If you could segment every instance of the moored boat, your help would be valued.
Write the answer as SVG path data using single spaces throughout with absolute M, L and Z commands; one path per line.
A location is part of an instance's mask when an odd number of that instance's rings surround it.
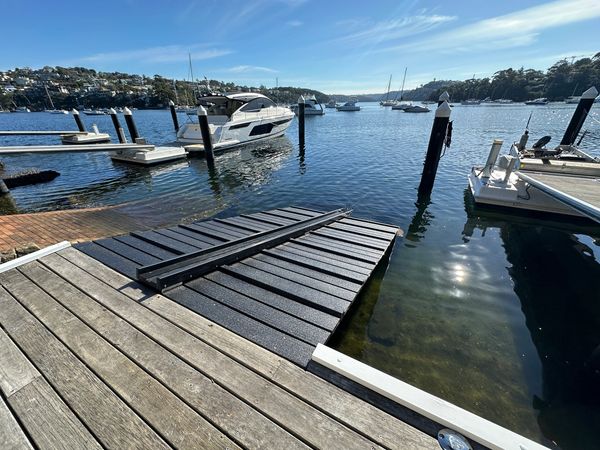
M 548 102 L 547 98 L 541 97 L 539 98 L 538 98 L 526 101 L 525 102 L 526 105 L 544 105 L 548 104 Z
M 430 112 L 430 109 L 424 106 L 416 105 L 412 105 L 404 109 L 404 112 L 411 113 L 421 113 Z
M 325 111 L 322 104 L 318 102 L 314 95 L 309 95 L 304 98 L 305 102 L 304 101 L 305 106 L 304 115 L 324 115 Z M 296 115 L 298 114 L 298 105 L 296 104 L 291 108 Z
M 527 127 L 519 142 L 512 144 L 508 155 L 499 155 L 502 144 L 502 140 L 495 140 L 489 153 L 486 164 L 482 167 L 473 167 L 468 177 L 469 186 L 476 204 L 498 206 L 533 211 L 581 217 L 587 217 L 600 222 L 600 186 L 597 181 L 600 177 L 600 159 L 580 150 L 575 143 L 592 104 L 598 93 L 595 88 L 591 88 L 582 94 L 579 105 L 572 118 L 559 145 L 552 150 L 545 147 L 551 140 L 551 136 L 544 136 L 531 146 L 527 147 L 529 133 Z
M 255 141 L 269 139 L 283 135 L 293 119 L 294 114 L 289 108 L 278 106 L 270 99 L 262 94 L 254 93 L 230 93 L 232 94 L 213 95 L 200 98 L 200 103 L 207 111 L 210 132 L 215 150 L 233 147 Z M 186 144 L 203 144 L 200 126 L 197 121 L 183 124 L 177 133 L 177 141 Z
M 337 106 L 336 110 L 341 111 L 360 111 L 360 106 L 356 105 L 356 101 L 349 101 L 341 105 Z

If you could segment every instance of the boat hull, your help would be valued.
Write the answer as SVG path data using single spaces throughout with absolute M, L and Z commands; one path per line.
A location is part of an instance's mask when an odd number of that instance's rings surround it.
M 579 217 L 586 217 L 574 209 L 564 204 L 522 180 L 514 173 L 510 174 L 506 183 L 504 180 L 506 172 L 500 169 L 494 169 L 489 178 L 481 177 L 481 167 L 473 167 L 468 177 L 469 187 L 476 204 L 506 207 L 510 208 Z
M 291 123 L 294 115 L 290 112 L 276 116 L 265 117 L 254 120 L 236 121 L 228 122 L 222 125 L 210 125 L 211 134 L 213 142 L 214 149 L 221 149 L 230 148 L 252 142 L 274 138 L 283 135 Z M 177 141 L 186 144 L 203 144 L 201 131 L 198 123 L 188 123 L 183 126 L 178 133 Z

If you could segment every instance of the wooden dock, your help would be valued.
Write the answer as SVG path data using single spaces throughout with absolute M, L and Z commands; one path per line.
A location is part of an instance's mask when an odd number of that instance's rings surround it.
M 223 219 L 216 219 L 161 229 L 134 233 L 77 245 L 78 249 L 126 276 L 135 279 L 141 279 L 160 289 L 172 278 L 179 281 L 162 292 L 166 297 L 247 339 L 305 368 L 317 344 L 326 342 L 334 331 L 377 265 L 386 255 L 399 231 L 397 227 L 347 217 L 344 213 L 335 212 L 325 213 L 308 209 L 291 207 Z M 165 265 L 162 276 L 149 277 L 139 272 L 150 271 Z M 193 269 L 193 279 L 188 280 L 190 255 L 200 260 Z M 314 222 L 326 219 L 324 225 Z
M 0 273 L 0 447 L 4 449 L 33 448 L 312 448 L 369 448 L 438 449 L 438 441 L 218 324 L 206 316 L 152 291 L 123 274 L 142 264 L 120 256 L 124 246 L 146 248 L 132 253 L 151 262 L 177 253 L 174 248 L 169 250 L 132 235 L 87 245 L 86 250 L 120 266 L 121 274 L 74 248 L 65 249 Z M 308 260 L 324 262 L 335 258 L 324 249 L 312 254 L 307 248 L 324 248 L 323 239 L 315 234 L 298 239 L 311 244 L 285 244 L 289 248 L 299 248 Z M 353 219 L 344 219 L 325 228 L 320 236 L 337 236 L 345 228 L 375 230 L 375 225 Z M 163 230 L 152 232 L 171 239 L 162 243 L 177 247 L 179 252 L 190 250 L 174 235 Z M 281 214 L 261 213 L 262 218 L 282 222 L 284 217 L 304 214 L 286 209 Z M 206 276 L 200 282 L 212 288 L 211 294 L 218 298 L 222 285 Z M 266 224 L 255 217 L 241 217 L 228 221 L 249 227 L 256 222 Z M 224 225 L 227 221 L 211 221 L 193 225 L 208 233 L 215 224 Z M 200 304 L 200 293 L 185 285 L 167 293 L 194 291 L 193 297 Z M 329 244 L 338 256 L 344 246 Z M 228 225 L 229 233 L 247 228 Z M 345 264 L 359 253 L 338 260 Z M 256 286 L 263 293 L 272 297 L 275 293 Z M 234 276 L 218 270 L 219 277 Z M 145 233 L 140 236 L 156 238 L 154 234 Z M 215 232 L 226 234 L 219 226 Z M 258 308 L 257 300 L 248 300 Z M 376 262 L 370 257 L 369 268 Z M 218 303 L 207 298 L 206 303 Z

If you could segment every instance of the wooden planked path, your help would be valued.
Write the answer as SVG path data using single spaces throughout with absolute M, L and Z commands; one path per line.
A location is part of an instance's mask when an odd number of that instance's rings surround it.
M 297 366 L 162 295 L 153 293 L 140 284 L 73 248 L 69 248 L 0 274 L 0 443 L 2 448 L 361 448 L 437 449 L 435 440 Z
M 346 217 L 234 263 L 222 265 L 216 270 L 165 292 L 165 296 L 183 306 L 305 368 L 317 344 L 327 342 L 376 267 L 390 249 L 399 231 L 397 227 Z M 162 229 L 134 233 L 77 245 L 78 249 L 130 278 L 135 278 L 138 268 L 182 255 L 208 249 L 215 246 L 318 217 L 322 212 L 296 207 L 288 207 L 230 218 L 216 219 Z

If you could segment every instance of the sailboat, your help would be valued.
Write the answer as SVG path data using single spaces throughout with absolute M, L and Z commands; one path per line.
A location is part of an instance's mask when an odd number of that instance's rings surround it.
M 392 106 L 396 104 L 396 101 L 394 100 L 389 99 L 390 87 L 391 87 L 392 75 L 390 75 L 386 95 L 384 100 L 380 101 L 380 105 L 385 107 L 388 106 Z
M 412 107 L 412 103 L 403 101 L 403 95 L 405 83 L 406 76 L 407 72 L 407 68 L 405 68 L 405 69 L 400 95 L 400 99 L 399 101 L 395 100 L 395 104 L 392 107 L 393 110 L 403 110 L 403 111 L 410 107 Z
M 56 109 L 49 92 L 47 86 L 48 85 L 44 85 L 45 91 L 47 95 L 52 109 L 44 111 L 47 112 L 51 114 L 68 114 L 68 111 L 63 109 L 58 110 Z

